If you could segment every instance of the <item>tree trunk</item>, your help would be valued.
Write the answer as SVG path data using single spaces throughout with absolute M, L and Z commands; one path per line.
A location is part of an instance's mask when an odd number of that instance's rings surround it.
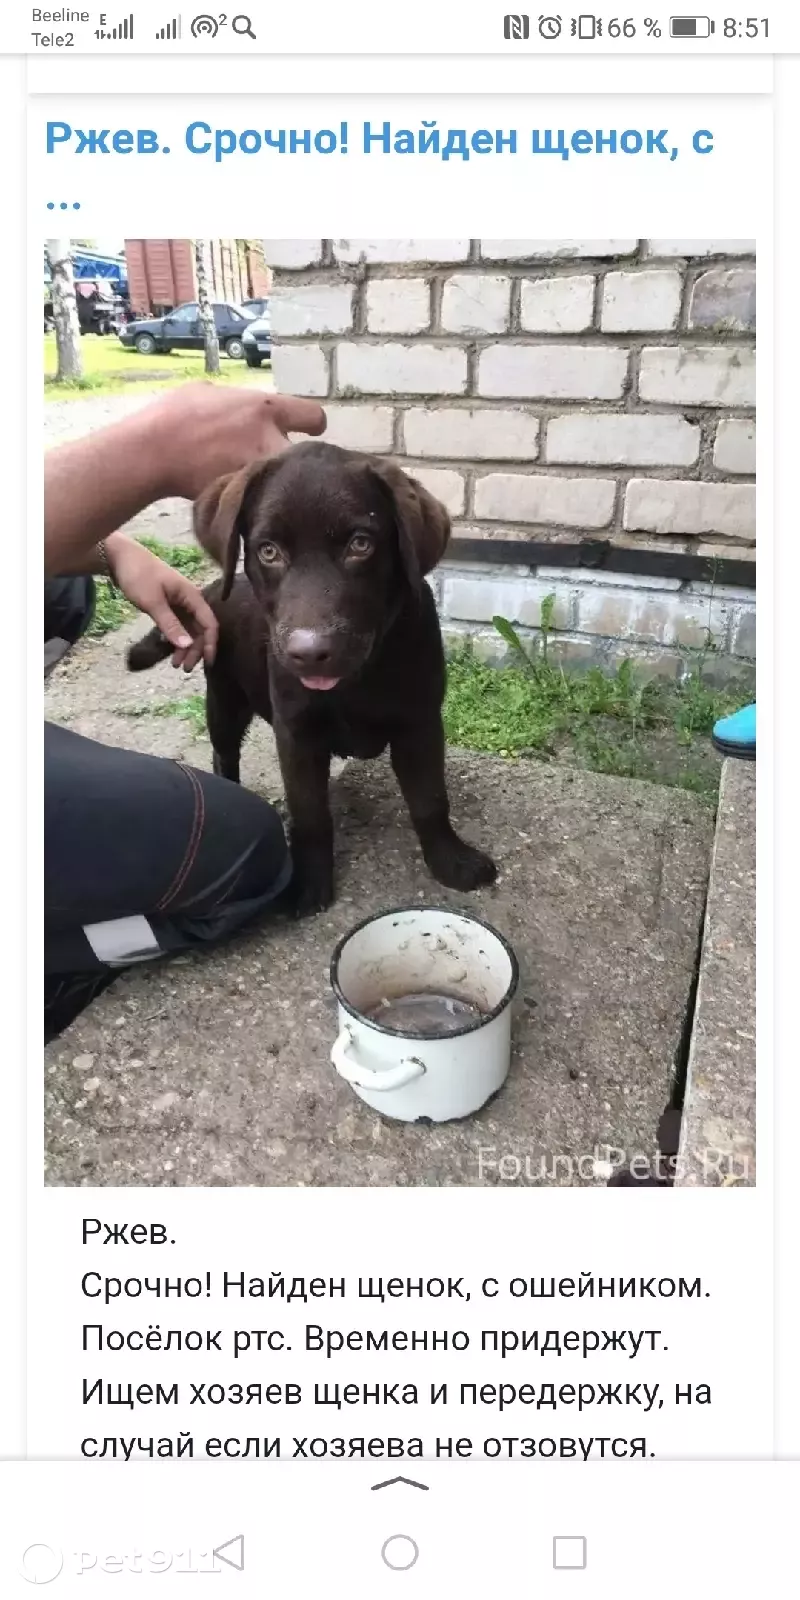
M 220 355 L 213 308 L 208 296 L 206 268 L 205 245 L 203 240 L 195 240 L 195 257 L 197 288 L 197 296 L 204 342 L 204 367 L 207 375 L 218 375 L 220 371 Z
M 52 280 L 52 297 L 57 349 L 57 381 L 74 380 L 83 377 L 83 364 L 80 332 L 69 239 L 47 239 L 46 246 Z

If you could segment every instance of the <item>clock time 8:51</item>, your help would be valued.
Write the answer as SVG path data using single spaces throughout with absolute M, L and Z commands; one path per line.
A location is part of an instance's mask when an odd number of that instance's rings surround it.
M 769 34 L 769 22 L 768 18 L 758 19 L 753 18 L 739 19 L 727 17 L 723 22 L 723 33 L 726 38 L 751 38 L 760 37 L 767 38 Z

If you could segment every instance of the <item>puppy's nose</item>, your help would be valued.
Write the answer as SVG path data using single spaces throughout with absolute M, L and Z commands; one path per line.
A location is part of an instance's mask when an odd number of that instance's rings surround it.
M 299 667 L 306 668 L 325 666 L 330 660 L 332 651 L 332 643 L 329 635 L 315 630 L 297 629 L 292 631 L 287 640 L 287 653 L 292 662 Z

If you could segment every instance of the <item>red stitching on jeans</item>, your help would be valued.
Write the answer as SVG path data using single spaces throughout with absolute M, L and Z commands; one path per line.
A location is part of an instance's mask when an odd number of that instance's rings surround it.
M 195 772 L 178 761 L 177 765 L 189 779 L 195 792 L 195 808 L 191 834 L 184 859 L 174 880 L 155 909 L 163 912 L 176 897 L 183 886 L 196 859 L 203 831 L 205 810 L 203 789 Z

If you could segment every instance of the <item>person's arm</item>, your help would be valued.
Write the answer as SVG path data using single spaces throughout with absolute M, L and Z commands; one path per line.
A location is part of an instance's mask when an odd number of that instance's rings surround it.
M 52 576 L 86 571 L 96 555 L 96 546 L 155 500 L 174 496 L 193 500 L 212 480 L 261 456 L 273 455 L 288 447 L 290 433 L 322 434 L 327 423 L 318 403 L 243 389 L 224 390 L 202 382 L 177 389 L 127 418 L 76 441 L 54 447 L 45 456 L 45 573 Z
M 120 526 L 156 500 L 170 496 L 195 499 L 207 484 L 259 457 L 273 455 L 289 447 L 288 433 L 322 434 L 327 422 L 317 403 L 241 389 L 224 391 L 204 382 L 184 386 L 123 421 L 51 450 L 45 458 L 45 570 L 47 575 L 104 573 L 108 564 L 114 582 L 132 603 L 149 615 L 174 647 L 173 664 L 190 671 L 200 659 L 213 660 L 218 632 L 216 619 L 197 586 L 121 531 Z

